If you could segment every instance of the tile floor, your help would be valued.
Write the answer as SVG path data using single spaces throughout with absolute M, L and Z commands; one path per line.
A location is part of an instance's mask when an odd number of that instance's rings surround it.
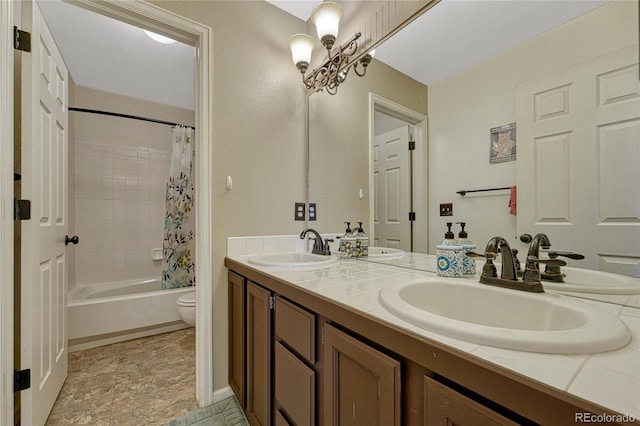
M 194 327 L 183 330 L 71 353 L 69 357 L 69 370 L 67 379 L 45 425 L 90 425 L 94 426 L 160 425 L 199 410 L 195 397 L 195 342 Z M 197 423 L 176 423 L 182 425 Z M 213 425 L 226 423 L 206 423 Z
M 248 426 L 249 424 L 235 397 L 231 397 L 213 404 L 209 406 L 168 422 L 163 426 Z

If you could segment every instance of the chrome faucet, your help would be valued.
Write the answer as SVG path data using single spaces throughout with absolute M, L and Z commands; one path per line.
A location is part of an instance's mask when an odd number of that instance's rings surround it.
M 323 240 L 320 234 L 315 230 L 311 228 L 306 228 L 300 233 L 300 238 L 303 239 L 306 237 L 308 233 L 311 233 L 315 236 L 309 238 L 314 240 L 312 251 L 313 254 L 327 255 L 331 255 L 329 243 L 333 241 L 332 239 L 325 239 L 323 244 Z

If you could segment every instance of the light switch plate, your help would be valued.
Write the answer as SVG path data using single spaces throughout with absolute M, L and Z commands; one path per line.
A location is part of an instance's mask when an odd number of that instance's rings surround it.
M 305 203 L 296 202 L 295 205 L 295 220 L 298 221 L 304 221 L 305 219 Z

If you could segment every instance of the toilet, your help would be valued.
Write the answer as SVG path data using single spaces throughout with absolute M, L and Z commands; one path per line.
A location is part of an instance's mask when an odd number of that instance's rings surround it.
M 180 318 L 186 323 L 192 326 L 195 326 L 195 318 L 196 296 L 196 292 L 194 291 L 192 292 L 186 293 L 177 299 L 177 307 Z

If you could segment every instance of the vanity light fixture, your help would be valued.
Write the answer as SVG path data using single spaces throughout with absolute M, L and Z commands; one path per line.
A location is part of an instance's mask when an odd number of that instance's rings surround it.
M 168 37 L 157 34 L 147 30 L 143 30 L 147 36 L 154 40 L 155 41 L 164 44 L 172 44 L 177 42 L 177 41 Z
M 312 50 L 315 46 L 315 40 L 307 34 L 296 34 L 291 36 L 288 41 L 288 45 L 292 53 L 293 62 L 301 73 L 303 82 L 306 88 L 316 92 L 325 90 L 332 95 L 336 94 L 339 85 L 344 82 L 352 67 L 357 75 L 363 77 L 366 73 L 367 67 L 372 60 L 374 51 L 369 52 L 357 62 L 352 64 L 351 59 L 358 49 L 358 40 L 362 35 L 358 31 L 352 38 L 343 45 L 338 47 L 337 52 L 331 53 L 337 38 L 340 20 L 344 17 L 342 7 L 337 3 L 330 1 L 325 1 L 315 8 L 310 19 L 316 26 L 318 37 L 327 51 L 327 60 L 312 71 L 309 75 L 305 75 L 311 61 Z

